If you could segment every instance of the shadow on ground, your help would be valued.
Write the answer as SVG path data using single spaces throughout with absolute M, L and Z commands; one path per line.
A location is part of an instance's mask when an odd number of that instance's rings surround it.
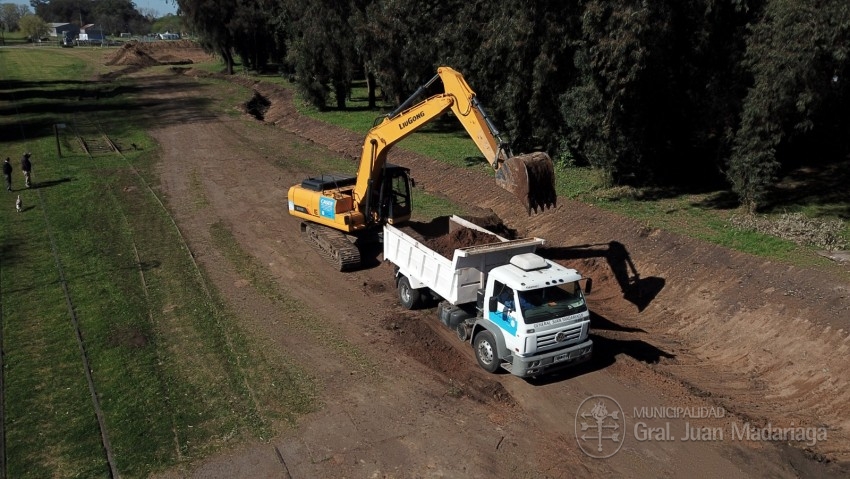
M 614 240 L 608 243 L 589 244 L 564 247 L 544 247 L 540 249 L 540 255 L 553 260 L 571 260 L 593 258 L 604 258 L 608 265 L 623 295 L 623 298 L 637 306 L 639 311 L 643 311 L 657 296 L 664 287 L 666 282 L 664 278 L 656 277 L 641 278 L 639 273 L 625 245 Z

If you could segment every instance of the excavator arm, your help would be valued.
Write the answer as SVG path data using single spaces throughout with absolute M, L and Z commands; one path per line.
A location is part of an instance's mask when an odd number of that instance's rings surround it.
M 357 268 L 361 262 L 359 247 L 353 243 L 368 239 L 368 233 L 378 226 L 403 222 L 411 217 L 409 169 L 387 163 L 387 152 L 392 146 L 449 110 L 453 112 L 494 170 L 497 184 L 516 195 L 529 212 L 554 206 L 556 200 L 552 159 L 544 153 L 515 156 L 478 102 L 476 96 L 461 74 L 448 67 L 441 67 L 433 78 L 391 113 L 378 119 L 366 136 L 356 176 L 337 174 L 325 174 L 305 179 L 301 184 L 290 187 L 287 196 L 289 214 L 302 219 L 301 228 L 304 238 L 342 271 Z M 417 103 L 426 89 L 438 79 L 442 80 L 444 91 Z
M 518 197 L 528 211 L 555 206 L 554 170 L 551 158 L 540 152 L 529 155 L 514 156 L 478 101 L 474 92 L 460 73 L 448 67 L 440 67 L 434 77 L 421 87 L 394 111 L 384 117 L 368 132 L 364 144 L 354 192 L 354 202 L 360 203 L 376 185 L 374 181 L 381 176 L 381 170 L 386 163 L 386 156 L 389 148 L 450 109 L 462 125 L 495 172 L 497 183 Z M 437 78 L 443 82 L 444 92 L 430 97 L 410 107 Z

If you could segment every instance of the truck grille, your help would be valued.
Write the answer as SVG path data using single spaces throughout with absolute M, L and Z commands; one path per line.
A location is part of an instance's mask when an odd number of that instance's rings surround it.
M 555 346 L 562 346 L 576 341 L 581 337 L 582 331 L 582 323 L 578 323 L 565 330 L 544 333 L 537 336 L 537 349 L 538 351 L 551 348 Z M 556 337 L 560 334 L 561 341 L 557 341 Z

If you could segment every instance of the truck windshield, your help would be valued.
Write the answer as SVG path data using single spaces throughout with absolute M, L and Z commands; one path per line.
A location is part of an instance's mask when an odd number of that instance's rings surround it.
M 517 291 L 519 297 L 521 310 L 526 324 L 532 324 L 586 311 L 586 304 L 578 283 L 574 282 L 567 284 L 526 291 Z

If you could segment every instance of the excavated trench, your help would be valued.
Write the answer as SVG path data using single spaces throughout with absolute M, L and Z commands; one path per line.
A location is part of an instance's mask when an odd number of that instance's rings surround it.
M 244 104 L 245 111 L 258 120 L 263 121 L 266 114 L 271 106 L 271 102 L 265 97 L 258 92 L 255 91 L 252 98 Z

